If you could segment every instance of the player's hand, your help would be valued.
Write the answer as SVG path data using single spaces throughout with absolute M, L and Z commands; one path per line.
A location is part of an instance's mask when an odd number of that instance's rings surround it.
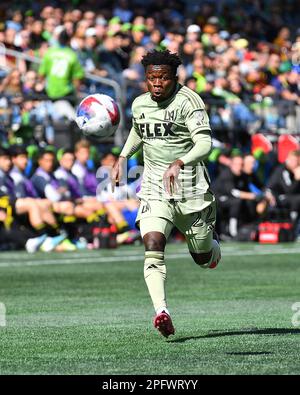
M 276 205 L 276 200 L 273 194 L 269 191 L 268 190 L 265 194 L 266 199 L 270 205 L 271 207 L 275 207 Z
M 179 159 L 175 161 L 174 161 L 165 172 L 163 178 L 163 182 L 164 188 L 169 195 L 172 196 L 176 191 L 177 193 L 177 186 L 179 186 L 179 182 L 178 177 L 181 169 L 183 165 L 183 162 Z
M 126 159 L 125 157 L 119 157 L 115 164 L 114 164 L 111 175 L 111 180 L 112 192 L 114 192 L 115 188 L 116 185 L 117 187 L 119 183 L 122 178 L 123 174 L 123 169 L 124 163 Z

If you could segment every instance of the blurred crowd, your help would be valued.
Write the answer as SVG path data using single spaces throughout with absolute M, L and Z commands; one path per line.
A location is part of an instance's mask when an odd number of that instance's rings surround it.
M 87 140 L 81 140 L 76 143 L 74 150 L 62 148 L 56 151 L 52 145 L 38 151 L 31 146 L 31 150 L 19 145 L 13 145 L 6 149 L 0 147 L 0 249 L 9 249 L 24 248 L 31 253 L 40 250 L 46 252 L 54 250 L 65 251 L 71 251 L 83 248 L 114 248 L 121 244 L 132 244 L 139 239 L 139 233 L 135 227 L 135 218 L 137 213 L 138 205 L 133 184 L 131 194 L 128 187 L 125 194 L 121 187 L 117 187 L 117 195 L 114 195 L 107 177 L 117 158 L 117 152 L 108 152 L 100 158 Z M 97 172 L 98 167 L 103 170 Z
M 9 137 L 2 130 L 2 140 L 15 136 L 31 138 L 30 125 L 40 125 L 45 117 L 44 137 L 47 143 L 53 143 L 54 135 L 51 125 L 59 116 L 71 119 L 74 114 L 70 108 L 57 114 L 57 106 L 28 100 L 35 94 L 44 94 L 52 100 L 68 97 L 70 104 L 74 103 L 70 96 L 99 92 L 115 95 L 111 88 L 84 78 L 84 72 L 112 79 L 121 85 L 125 98 L 127 126 L 130 126 L 130 106 L 133 99 L 145 90 L 144 73 L 140 60 L 147 50 L 165 48 L 180 55 L 183 61 L 179 71 L 179 81 L 196 91 L 204 98 L 211 117 L 216 143 L 242 147 L 249 143 L 249 136 L 257 131 L 298 133 L 300 129 L 299 99 L 300 19 L 296 1 L 273 1 L 269 0 L 245 1 L 228 0 L 187 2 L 178 0 L 152 0 L 145 3 L 141 0 L 91 1 L 48 1 L 0 3 L 0 42 L 2 48 L 19 51 L 44 61 L 41 65 L 24 60 L 17 60 L 10 54 L 0 54 L 1 77 L 0 92 L 7 97 L 0 102 L 2 119 L 10 115 L 6 125 L 13 125 Z M 63 59 L 58 73 L 49 66 L 52 57 L 58 58 L 52 48 L 60 44 L 71 47 L 75 59 L 64 76 Z M 59 40 L 62 32 L 67 33 L 69 39 Z M 27 96 L 26 100 L 19 100 L 18 96 Z M 12 101 L 12 106 L 4 100 Z
M 146 90 L 143 67 L 140 62 L 146 51 L 153 49 L 168 49 L 179 54 L 183 62 L 178 71 L 179 82 L 199 93 L 207 107 L 213 132 L 214 150 L 207 163 L 217 191 L 224 177 L 230 186 L 229 173 L 236 183 L 239 178 L 234 169 L 238 168 L 243 181 L 242 189 L 236 187 L 232 188 L 253 195 L 247 195 L 247 212 L 251 213 L 250 220 L 265 215 L 276 207 L 289 209 L 290 213 L 300 209 L 290 204 L 290 199 L 280 199 L 281 195 L 290 195 L 290 189 L 284 192 L 269 185 L 274 168 L 283 169 L 283 181 L 293 185 L 292 194 L 299 194 L 299 162 L 294 170 L 288 166 L 289 157 L 285 157 L 278 168 L 276 145 L 279 135 L 289 134 L 298 139 L 300 135 L 300 17 L 297 0 L 242 0 L 204 1 L 162 0 L 109 0 L 39 1 L 10 2 L 3 0 L 0 5 L 0 142 L 14 167 L 14 156 L 10 151 L 16 144 L 28 146 L 25 153 L 29 158 L 26 173 L 31 180 L 40 165 L 40 158 L 34 158 L 32 152 L 47 153 L 52 159 L 51 175 L 61 164 L 57 156 L 56 127 L 74 129 L 74 111 L 80 98 L 91 93 L 100 92 L 115 96 L 113 89 L 95 79 L 85 77 L 86 73 L 116 81 L 120 86 L 124 95 L 125 125 L 125 138 L 131 123 L 131 104 L 135 97 Z M 232 215 L 233 199 L 243 199 L 237 191 L 233 196 L 228 188 L 227 200 L 221 192 L 217 192 L 222 212 L 229 212 L 219 231 L 230 237 L 236 237 L 236 220 L 244 210 L 244 202 Z M 253 136 L 260 133 L 273 143 L 274 151 L 252 151 Z M 118 215 L 134 206 L 119 207 L 111 214 L 106 201 L 104 210 L 112 226 L 124 221 Z M 114 155 L 111 145 L 97 144 L 91 147 L 101 159 Z M 245 181 L 244 167 L 251 162 L 259 183 Z M 66 210 L 82 222 L 87 220 L 79 216 L 81 205 L 67 205 Z M 17 58 L 7 49 L 34 57 L 35 61 Z M 76 150 L 71 139 L 67 154 L 76 160 Z M 100 162 L 89 156 L 90 170 L 96 170 Z M 56 219 L 61 213 L 52 201 L 51 206 Z M 94 202 L 92 213 L 97 213 L 99 202 Z M 38 199 L 50 199 L 37 190 Z M 299 216 L 292 214 L 294 223 Z M 65 201 L 64 193 L 58 200 Z M 82 199 L 86 194 L 81 194 L 77 199 Z M 250 184 L 257 186 L 254 192 Z M 49 144 L 53 152 L 49 154 Z

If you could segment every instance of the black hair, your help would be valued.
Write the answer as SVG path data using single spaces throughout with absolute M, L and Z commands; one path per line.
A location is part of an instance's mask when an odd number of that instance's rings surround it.
M 61 44 L 59 45 L 65 46 L 69 44 L 71 36 L 70 38 L 70 36 L 66 30 L 65 29 L 61 31 L 58 37 L 58 42 Z
M 177 71 L 178 66 L 182 63 L 179 57 L 176 53 L 172 53 L 168 50 L 159 51 L 157 50 L 152 50 L 154 51 L 149 51 L 147 54 L 142 57 L 142 61 L 141 62 L 145 69 L 146 71 L 147 66 L 152 65 L 166 65 L 170 66 L 175 76 Z
M 0 147 L 0 156 L 10 156 L 10 154 L 8 150 L 2 147 Z
M 54 152 L 52 150 L 42 149 L 41 151 L 40 149 L 38 156 L 38 160 L 42 159 L 45 156 L 43 155 L 50 154 L 53 156 L 54 156 L 54 158 L 56 157 Z
M 26 148 L 22 146 L 16 145 L 14 145 L 10 147 L 9 151 L 12 157 L 17 157 L 19 155 L 28 155 Z
M 74 156 L 74 150 L 70 149 L 64 149 L 62 152 L 62 156 L 66 154 L 73 154 Z

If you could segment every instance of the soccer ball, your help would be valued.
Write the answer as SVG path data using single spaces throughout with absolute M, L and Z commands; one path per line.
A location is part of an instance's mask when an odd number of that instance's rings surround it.
M 114 100 L 114 99 L 107 95 L 103 94 L 92 94 L 83 99 L 78 106 L 75 120 L 78 126 L 82 131 L 85 136 L 88 136 L 102 138 L 112 136 L 118 128 L 120 120 L 120 114 L 118 106 Z

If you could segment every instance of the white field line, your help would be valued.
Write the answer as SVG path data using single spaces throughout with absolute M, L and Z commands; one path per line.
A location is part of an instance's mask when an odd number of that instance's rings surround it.
M 12 261 L 8 262 L 0 262 L 0 267 L 16 267 L 33 266 L 73 264 L 103 263 L 114 262 L 142 261 L 144 258 L 142 251 L 137 255 L 129 255 L 123 256 L 123 254 L 119 256 L 87 256 L 84 255 L 75 257 L 65 258 L 60 258 L 58 255 L 57 259 L 34 260 L 32 259 L 24 260 L 16 262 Z M 282 255 L 289 254 L 300 254 L 300 248 L 296 249 L 289 250 L 285 249 L 267 250 L 266 249 L 259 251 L 234 251 L 230 252 L 224 251 L 222 253 L 223 256 L 235 256 L 239 257 L 244 256 L 254 256 L 273 255 L 274 253 Z M 174 254 L 166 254 L 166 260 L 174 260 L 179 258 L 183 258 L 188 259 L 190 254 L 186 253 L 180 253 Z M 29 255 L 27 257 L 31 258 L 33 256 Z
M 249 248 L 244 248 L 240 251 L 239 256 L 253 253 L 257 255 L 263 254 L 262 255 L 271 253 L 273 254 L 280 253 L 296 253 L 300 252 L 300 245 L 291 246 L 283 248 L 276 246 L 266 246 L 256 245 Z M 56 253 L 57 259 L 60 261 L 65 258 L 69 259 L 76 258 L 74 259 L 85 258 L 105 258 L 102 254 L 103 250 L 80 250 L 75 252 L 62 252 Z M 12 259 L 21 260 L 37 260 L 42 256 L 44 257 L 46 253 L 38 253 L 40 256 L 28 254 L 26 251 L 16 253 L 5 253 L 7 252 L 0 253 L 0 262 L 6 260 L 14 260 Z M 143 247 L 138 248 L 131 248 L 127 250 L 120 249 L 110 250 L 104 250 L 105 252 L 109 251 L 109 256 L 129 256 L 137 254 L 143 254 Z M 223 244 L 221 247 L 223 255 L 230 255 L 232 252 L 234 256 L 238 249 L 236 246 L 227 246 Z M 178 254 L 182 254 L 187 253 L 187 246 L 179 247 L 178 245 Z M 175 253 L 173 245 L 169 250 L 169 254 Z M 167 247 L 166 254 L 168 254 L 168 245 Z

